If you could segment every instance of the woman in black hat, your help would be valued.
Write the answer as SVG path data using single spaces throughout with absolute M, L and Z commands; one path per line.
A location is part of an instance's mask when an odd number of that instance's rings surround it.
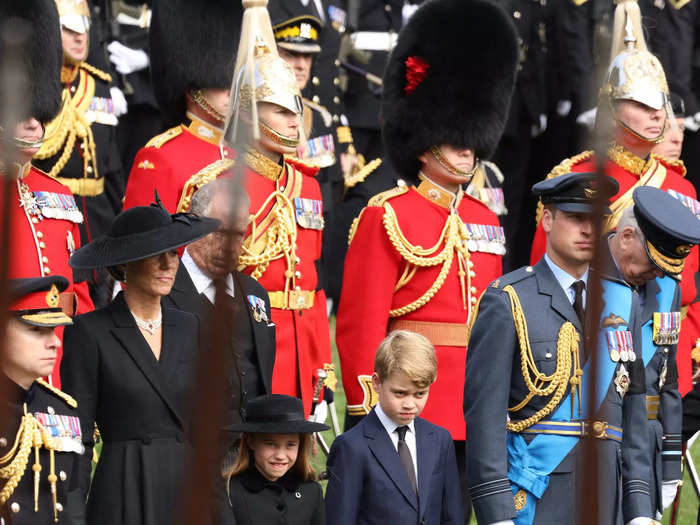
M 106 307 L 76 317 L 64 336 L 64 355 L 61 367 L 63 387 L 80 401 L 78 407 L 86 450 L 81 466 L 81 488 L 87 499 L 87 522 L 105 525 L 170 525 L 174 522 L 188 448 L 186 402 L 192 395 L 197 359 L 199 324 L 195 315 L 161 307 L 161 299 L 170 292 L 179 262 L 177 249 L 217 229 L 219 221 L 187 214 L 170 215 L 159 203 L 155 205 L 131 208 L 115 217 L 108 234 L 75 251 L 70 260 L 71 267 L 78 269 L 107 268 L 114 277 L 125 283 L 124 290 Z M 104 446 L 90 487 L 90 473 L 95 427 L 100 434 Z
M 229 497 L 237 525 L 270 525 L 274 524 L 299 525 L 325 525 L 325 512 L 321 487 L 315 480 L 316 476 L 310 461 L 310 454 L 312 439 L 311 433 L 329 429 L 326 425 L 305 421 L 302 401 L 296 397 L 274 394 L 259 397 L 249 401 L 246 407 L 246 421 L 230 426 L 229 430 L 243 433 L 238 457 L 229 474 Z

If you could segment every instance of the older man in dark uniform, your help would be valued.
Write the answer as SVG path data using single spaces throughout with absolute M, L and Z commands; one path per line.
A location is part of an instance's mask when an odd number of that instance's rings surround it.
M 635 289 L 640 300 L 641 344 L 641 357 L 645 367 L 649 440 L 647 448 L 652 467 L 651 488 L 650 492 L 652 508 L 658 519 L 674 499 L 677 486 L 681 479 L 681 398 L 678 388 L 678 372 L 676 364 L 676 349 L 679 339 L 681 320 L 681 292 L 678 279 L 692 246 L 700 242 L 700 220 L 684 205 L 683 201 L 660 189 L 641 186 L 634 191 L 634 204 L 622 213 L 616 232 L 608 237 L 611 258 L 607 261 L 608 270 Z
M 78 489 L 78 458 L 84 451 L 80 422 L 77 415 L 77 403 L 73 398 L 38 378 L 49 375 L 57 358 L 57 350 L 61 343 L 55 332 L 55 327 L 70 324 L 72 320 L 60 309 L 60 293 L 69 286 L 68 280 L 60 276 L 38 278 L 14 279 L 9 281 L 12 300 L 0 370 L 0 387 L 4 396 L 2 411 L 4 419 L 0 428 L 0 466 L 5 480 L 0 495 L 0 522 L 15 525 L 29 525 L 55 523 L 81 523 L 84 505 Z
M 469 342 L 464 395 L 464 411 L 467 424 L 467 465 L 471 495 L 480 524 L 528 524 L 573 523 L 585 513 L 576 495 L 581 489 L 582 436 L 593 436 L 598 464 L 598 504 L 595 523 L 618 524 L 648 524 L 652 515 L 649 499 L 649 460 L 645 452 L 647 444 L 644 377 L 641 353 L 637 297 L 626 283 L 603 273 L 601 320 L 585 317 L 586 304 L 593 300 L 586 291 L 594 244 L 592 205 L 596 191 L 608 200 L 619 188 L 612 178 L 583 173 L 566 175 L 536 184 L 532 190 L 546 204 L 542 222 L 547 234 L 547 252 L 535 267 L 524 267 L 495 280 L 481 297 Z M 593 322 L 600 325 L 597 348 L 583 348 L 583 324 Z M 598 351 L 596 382 L 592 383 L 591 359 L 584 351 Z

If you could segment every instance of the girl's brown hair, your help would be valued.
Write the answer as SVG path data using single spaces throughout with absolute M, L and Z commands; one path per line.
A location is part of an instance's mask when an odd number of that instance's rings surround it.
M 305 481 L 315 481 L 317 478 L 316 473 L 312 466 L 310 457 L 312 441 L 312 437 L 310 433 L 299 433 L 299 447 L 297 459 L 288 472 L 292 472 Z M 266 434 L 255 434 L 243 433 L 241 439 L 238 456 L 230 471 L 223 476 L 228 479 L 247 470 L 250 466 L 253 450 L 250 445 L 250 441 L 257 439 Z

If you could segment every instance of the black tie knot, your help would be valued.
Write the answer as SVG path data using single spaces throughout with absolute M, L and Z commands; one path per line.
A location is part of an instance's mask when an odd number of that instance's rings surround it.
M 400 426 L 396 428 L 396 431 L 399 437 L 399 441 L 405 441 L 405 437 L 408 430 L 409 430 L 408 426 L 403 425 L 405 426 Z
M 583 280 L 578 280 L 573 283 L 573 287 L 575 292 L 575 296 L 573 305 L 574 309 L 582 324 L 584 323 L 585 316 L 584 311 L 585 311 L 583 298 L 584 296 L 585 284 Z

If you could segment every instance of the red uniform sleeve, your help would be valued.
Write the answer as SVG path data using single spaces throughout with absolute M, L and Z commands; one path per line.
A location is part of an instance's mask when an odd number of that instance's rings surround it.
M 139 150 L 133 164 L 127 184 L 123 206 L 123 210 L 136 206 L 148 206 L 154 201 L 154 190 L 157 190 L 162 203 L 171 213 L 175 213 L 180 197 L 181 189 L 173 179 L 171 160 L 161 149 L 153 147 L 147 147 Z
M 345 260 L 343 284 L 337 317 L 336 340 L 341 364 L 343 384 L 349 407 L 359 407 L 368 402 L 367 377 L 372 375 L 375 352 L 386 333 L 395 285 L 398 279 L 402 259 L 390 243 L 382 222 L 384 208 L 371 206 L 364 209 L 360 217 L 359 223 Z M 366 387 L 362 388 L 363 380 Z

